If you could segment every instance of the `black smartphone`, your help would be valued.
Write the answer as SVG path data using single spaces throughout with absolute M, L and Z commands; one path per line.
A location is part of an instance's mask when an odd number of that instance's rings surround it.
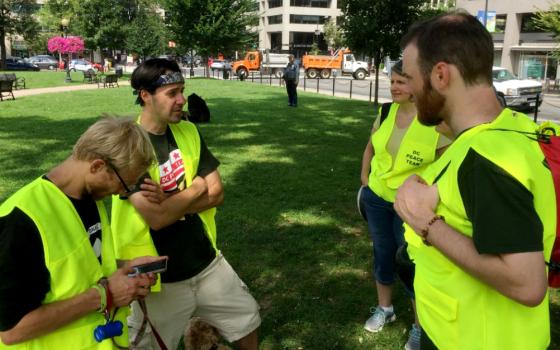
M 157 273 L 166 271 L 167 267 L 167 262 L 168 258 L 165 258 L 160 260 L 144 264 L 134 266 L 130 267 L 135 271 L 128 275 L 129 277 L 133 277 L 143 273 Z

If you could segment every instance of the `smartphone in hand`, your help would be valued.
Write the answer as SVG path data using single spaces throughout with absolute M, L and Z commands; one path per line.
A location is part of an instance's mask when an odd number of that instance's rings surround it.
M 128 274 L 129 277 L 134 277 L 140 275 L 138 274 L 147 273 L 157 273 L 166 271 L 168 258 L 165 258 L 160 260 L 144 264 L 133 266 L 131 267 L 134 271 Z

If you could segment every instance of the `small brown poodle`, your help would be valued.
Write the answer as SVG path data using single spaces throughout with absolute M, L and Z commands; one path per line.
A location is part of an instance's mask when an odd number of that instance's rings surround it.
M 192 317 L 186 329 L 184 337 L 185 350 L 231 350 L 230 347 L 220 344 L 221 337 L 216 328 L 205 322 L 200 317 Z

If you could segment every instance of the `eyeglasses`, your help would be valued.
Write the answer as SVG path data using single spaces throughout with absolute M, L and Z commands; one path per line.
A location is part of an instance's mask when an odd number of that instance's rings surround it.
M 126 194 L 130 194 L 132 192 L 123 179 L 120 175 L 115 166 L 113 166 L 110 162 L 106 162 L 109 166 L 115 173 L 117 177 L 121 183 L 124 189 Z

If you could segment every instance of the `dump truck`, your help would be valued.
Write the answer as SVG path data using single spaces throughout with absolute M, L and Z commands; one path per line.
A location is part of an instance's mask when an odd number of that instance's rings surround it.
M 235 74 L 242 79 L 242 77 L 247 77 L 250 71 L 259 71 L 263 74 L 274 74 L 277 78 L 282 78 L 284 69 L 289 61 L 289 54 L 270 53 L 267 51 L 249 51 L 242 60 L 234 61 L 232 69 Z
M 313 79 L 319 77 L 323 79 L 329 79 L 334 69 L 338 71 L 343 75 L 351 75 L 358 80 L 362 80 L 369 75 L 367 63 L 362 61 L 356 61 L 350 50 L 346 49 L 338 49 L 332 56 L 326 55 L 304 55 L 302 59 L 302 64 L 307 77 Z

